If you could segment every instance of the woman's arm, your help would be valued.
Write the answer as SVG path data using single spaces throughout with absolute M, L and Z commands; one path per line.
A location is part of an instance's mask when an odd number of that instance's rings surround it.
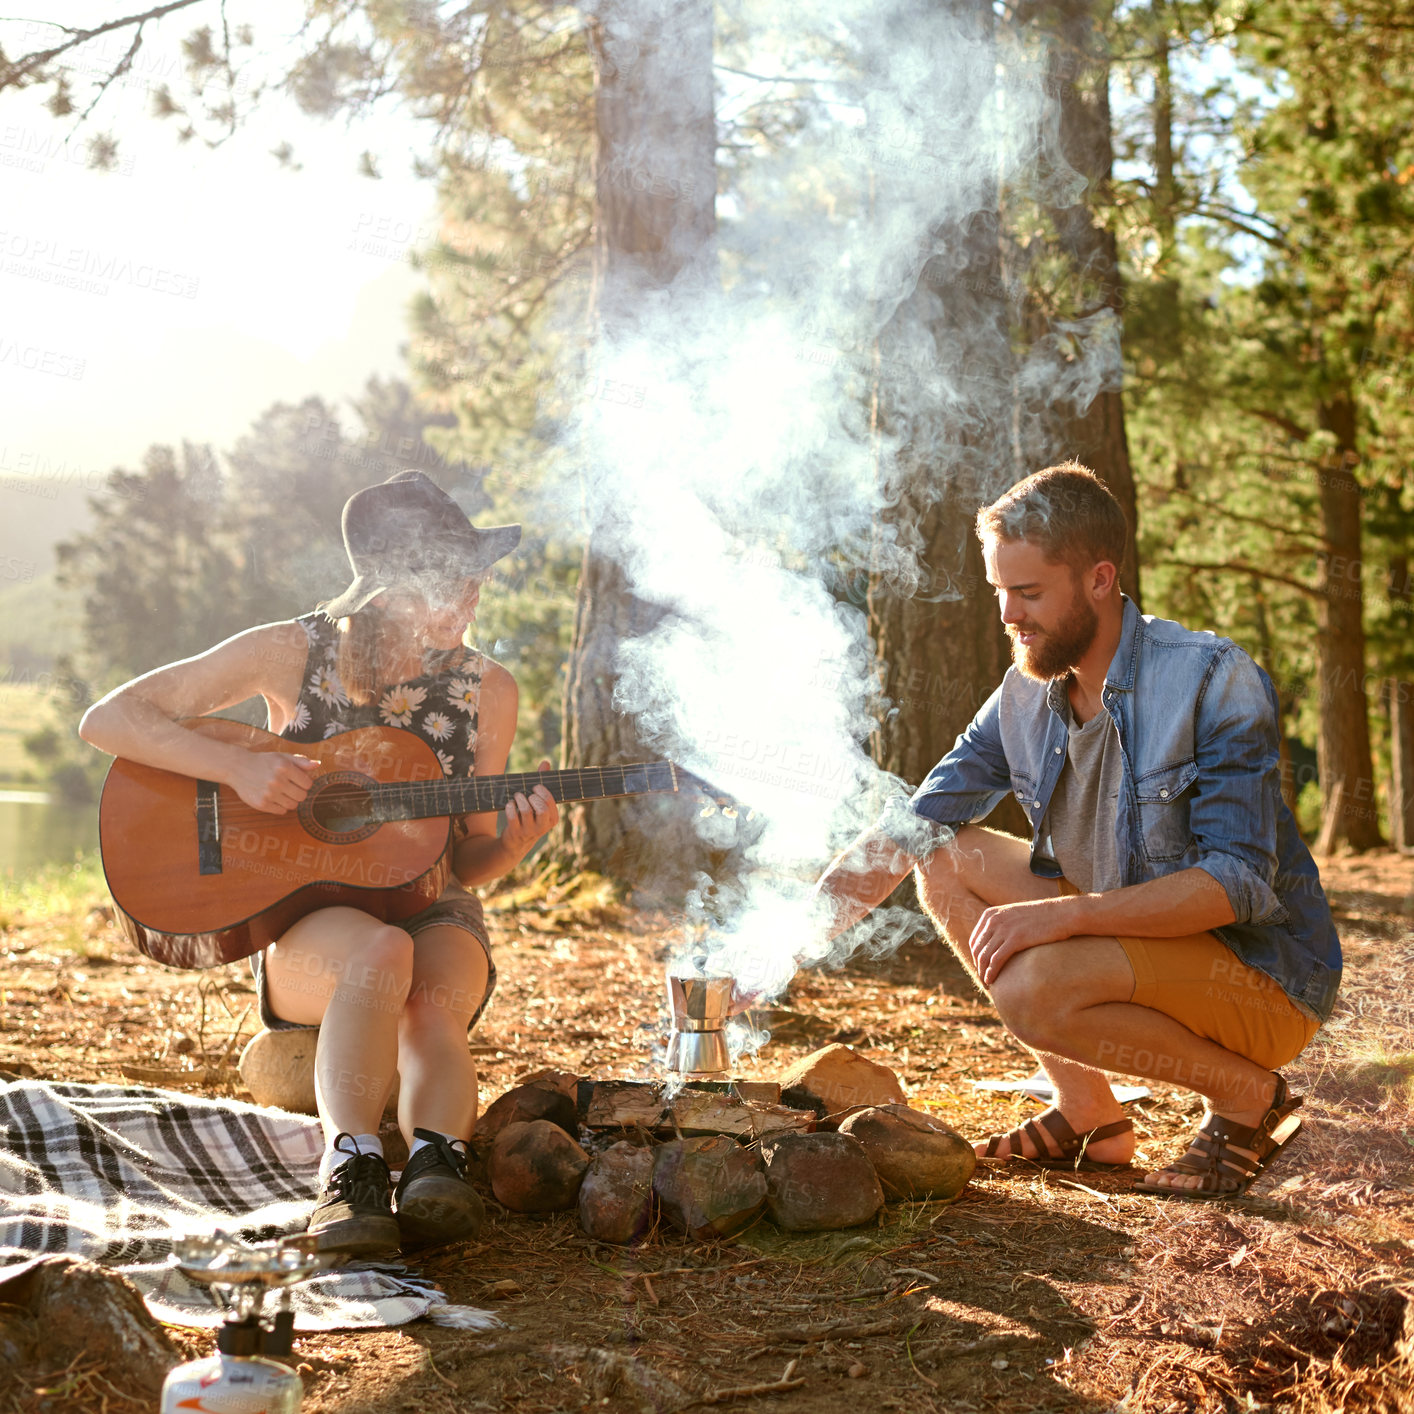
M 276 622 L 238 634 L 202 654 L 162 667 L 120 686 L 89 708 L 78 727 L 81 738 L 104 752 L 181 774 L 226 783 L 250 806 L 280 814 L 298 805 L 307 792 L 314 762 L 282 752 L 255 752 L 193 733 L 179 725 L 180 719 L 207 715 L 259 694 L 288 711 L 298 695 L 309 643 L 299 624 Z
M 455 847 L 453 858 L 453 873 L 466 887 L 475 887 L 503 876 L 522 860 L 534 844 L 559 822 L 557 803 L 545 788 L 538 785 L 529 795 L 519 794 L 506 804 L 506 824 L 498 837 L 499 812 L 489 812 L 465 816 L 468 836 Z M 487 662 L 482 679 L 475 775 L 490 776 L 504 774 L 515 732 L 519 690 L 511 674 L 498 664 Z M 550 769 L 550 763 L 542 761 L 540 770 Z

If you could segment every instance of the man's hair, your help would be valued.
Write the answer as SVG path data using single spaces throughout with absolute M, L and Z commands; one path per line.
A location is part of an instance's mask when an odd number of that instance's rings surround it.
M 978 539 L 1025 540 L 1041 547 L 1048 560 L 1068 564 L 1073 570 L 1082 571 L 1101 561 L 1111 561 L 1119 570 L 1123 563 L 1129 533 L 1121 506 L 1099 477 L 1077 462 L 1071 461 L 1038 471 L 1014 485 L 996 501 L 980 509 L 975 522 Z

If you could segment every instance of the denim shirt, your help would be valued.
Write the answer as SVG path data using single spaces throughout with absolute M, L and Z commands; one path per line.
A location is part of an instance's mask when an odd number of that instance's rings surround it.
M 1342 968 L 1339 943 L 1317 869 L 1279 789 L 1277 699 L 1267 674 L 1232 641 L 1140 613 L 1126 596 L 1120 643 L 1106 675 L 1102 701 L 1117 727 L 1124 765 L 1115 821 L 1117 856 L 1124 886 L 1196 867 L 1222 884 L 1235 915 L 1235 922 L 1212 930 L 1244 963 L 1273 978 L 1298 1005 L 1324 1021 L 1332 1011 Z M 1013 669 L 912 797 L 913 812 L 951 828 L 983 819 L 1011 789 L 1032 823 L 1031 871 L 1045 878 L 1062 876 L 1042 825 L 1067 754 L 1066 682 L 1037 682 Z

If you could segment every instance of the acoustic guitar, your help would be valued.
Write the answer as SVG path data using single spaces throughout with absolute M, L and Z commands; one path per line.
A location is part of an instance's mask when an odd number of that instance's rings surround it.
M 125 933 L 142 953 L 166 965 L 198 969 L 237 960 L 265 948 L 300 918 L 319 908 L 349 904 L 391 923 L 406 919 L 438 899 L 451 875 L 452 815 L 499 811 L 512 796 L 543 785 L 561 803 L 697 788 L 703 783 L 668 762 L 462 778 L 447 778 L 433 749 L 416 734 L 393 727 L 357 728 L 317 743 L 294 742 L 232 720 L 200 717 L 182 722 L 191 731 L 253 750 L 305 755 L 321 763 L 307 796 L 297 809 L 281 815 L 255 810 L 224 785 L 117 758 L 108 771 L 99 807 L 100 847 L 105 874 Z

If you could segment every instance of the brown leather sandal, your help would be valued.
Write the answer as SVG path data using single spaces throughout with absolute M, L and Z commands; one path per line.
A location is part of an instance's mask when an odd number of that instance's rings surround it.
M 1192 1187 L 1172 1187 L 1140 1180 L 1134 1188 L 1164 1196 L 1206 1201 L 1241 1197 L 1301 1129 L 1301 1120 L 1293 1112 L 1303 1104 L 1302 1097 L 1290 1097 L 1284 1078 L 1276 1074 L 1277 1086 L 1273 1101 L 1261 1123 L 1249 1128 L 1217 1115 L 1210 1115 L 1182 1157 L 1157 1172 L 1199 1177 L 1199 1185 Z
M 985 1160 L 1001 1161 L 1018 1160 L 1045 1169 L 1097 1172 L 1121 1170 L 1130 1167 L 1130 1163 L 1108 1163 L 1086 1158 L 1084 1153 L 1092 1142 L 1118 1136 L 1133 1131 L 1132 1122 L 1126 1118 L 1080 1134 L 1076 1133 L 1057 1108 L 1051 1107 L 1006 1134 L 990 1136 L 985 1152 L 979 1157 Z M 1029 1138 L 1037 1153 L 1034 1158 L 1019 1152 L 1022 1138 Z M 1050 1153 L 1042 1128 L 1050 1137 L 1058 1152 Z M 1004 1155 L 998 1152 L 1004 1141 L 1011 1151 Z

